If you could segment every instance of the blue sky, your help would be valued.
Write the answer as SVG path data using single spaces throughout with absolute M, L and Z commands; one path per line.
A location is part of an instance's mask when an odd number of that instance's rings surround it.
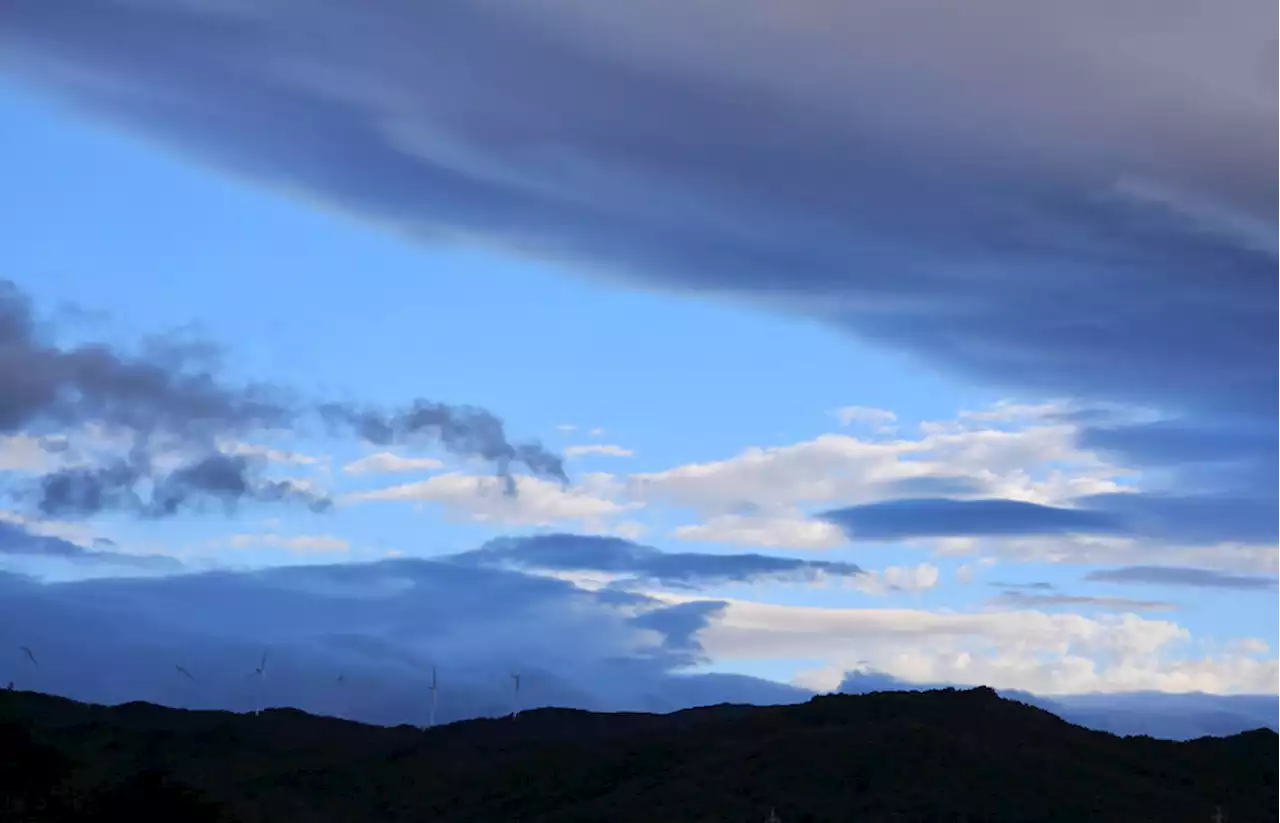
M 1267 387 L 1274 292 L 1255 272 L 1274 267 L 1274 250 L 1256 248 L 1256 225 L 1275 225 L 1251 188 L 1203 157 L 1216 182 L 1153 157 L 1115 172 L 1143 124 L 1073 95 L 1060 113 L 1081 129 L 1074 142 L 1031 132 L 1005 162 L 983 167 L 996 135 L 960 130 L 949 149 L 867 135 L 867 166 L 844 163 L 820 129 L 840 130 L 830 108 L 759 146 L 732 129 L 741 113 L 716 101 L 687 124 L 692 140 L 722 147 L 720 165 L 665 131 L 618 120 L 618 134 L 518 122 L 517 109 L 409 111 L 402 128 L 453 127 L 469 153 L 434 135 L 397 160 L 452 164 L 501 195 L 415 183 L 358 140 L 332 152 L 312 135 L 336 133 L 351 113 L 310 107 L 304 92 L 275 101 L 316 122 L 274 120 L 268 97 L 224 87 L 161 48 L 154 58 L 166 81 L 101 43 L 72 58 L 93 34 L 26 6 L 1 44 L 19 44 L 0 89 L 0 210 L 6 229 L 5 276 L 60 333 L 59 346 L 102 339 L 122 353 L 144 336 L 180 329 L 222 349 L 219 386 L 259 380 L 306 396 L 390 410 L 417 398 L 492 411 L 512 444 L 535 440 L 563 459 L 568 483 L 517 465 L 515 496 L 503 496 L 492 461 L 421 438 L 380 445 L 306 426 L 226 428 L 151 455 L 169 472 L 196 452 L 251 455 L 254 483 L 288 480 L 294 493 L 332 500 L 331 510 L 241 498 L 229 516 L 217 500 L 164 519 L 111 510 L 50 513 L 30 491 L 71 463 L 22 439 L 59 433 L 125 455 L 88 411 L 55 433 L 39 408 L 5 434 L 8 538 L 0 566 L 57 586 L 136 575 L 127 558 L 174 558 L 148 576 L 459 556 L 496 538 L 556 535 L 578 560 L 541 566 L 531 541 L 502 570 L 525 578 L 559 577 L 588 592 L 630 592 L 664 606 L 722 601 L 696 629 L 697 656 L 670 664 L 831 689 L 855 667 L 914 682 L 978 682 L 1044 693 L 1137 691 L 1274 692 L 1277 673 L 1275 504 L 1238 489 L 1275 453 Z M 720 555 L 734 572 L 693 582 L 647 577 L 604 538 L 655 548 L 693 569 Z M 1129 201 L 1097 206 L 1068 163 L 1045 159 L 1062 146 L 1103 175 L 1142 184 Z M 207 94 L 241 121 L 115 94 L 111 81 L 156 95 Z M 732 163 L 798 147 L 821 159 L 787 177 Z M 579 111 L 550 92 L 546 107 L 592 122 L 591 105 L 609 109 L 608 84 L 640 81 L 605 71 Z M 679 45 L 645 29 L 634 48 L 685 67 Z M 396 86 L 364 41 L 340 57 Z M 537 129 L 563 129 L 564 156 L 537 153 Z M 545 191 L 547 168 L 561 168 L 555 196 L 533 209 L 521 198 Z M 477 643 L 505 619 L 499 601 L 473 631 Z M 543 42 L 511 59 L 555 66 Z M 1216 445 L 1227 430 L 1247 439 L 1245 457 Z M 976 100 L 1034 119 L 1037 104 Z M 984 235 L 1016 214 L 1026 236 Z M 757 554 L 795 564 L 784 572 L 759 572 Z M 1228 125 L 1252 124 L 1258 104 L 1228 113 Z M 1166 332 L 1172 326 L 1209 341 L 1194 350 Z M 1175 429 L 1142 452 L 1153 420 Z M 295 59 L 335 34 L 319 24 Z M 640 160 L 625 147 L 648 136 L 657 148 Z M 297 141 L 297 163 L 263 135 Z M 1213 108 L 1179 109 L 1188 130 Z M 750 83 L 736 55 L 718 68 Z M 1123 223 L 1153 197 L 1162 211 Z M 1154 282 L 1176 253 L 1187 268 Z M 1195 437 L 1210 444 L 1210 460 L 1189 455 Z M 1213 278 L 1234 288 L 1205 304 Z M 881 209 L 843 197 L 859 186 Z M 204 37 L 173 19 L 171 37 Z M 692 94 L 706 78 L 700 66 L 684 87 Z M 886 115 L 886 129 L 922 128 Z M 532 147 L 493 152 L 506 139 Z

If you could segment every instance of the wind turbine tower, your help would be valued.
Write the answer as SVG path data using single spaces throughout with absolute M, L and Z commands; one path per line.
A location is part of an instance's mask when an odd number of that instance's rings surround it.
M 514 699 L 513 710 L 511 716 L 513 719 L 519 716 L 520 708 L 520 700 L 519 696 L 521 680 L 521 676 L 519 672 L 515 672 L 510 675 L 513 681 L 514 687 Z
M 189 688 L 193 689 L 198 681 L 186 668 L 179 664 L 175 664 L 174 668 L 176 672 L 182 680 L 191 684 Z M 179 691 L 178 698 L 181 703 L 189 702 L 182 699 L 182 691 Z M 181 708 L 187 708 L 184 704 Z
M 25 659 L 34 667 L 38 669 L 40 667 L 38 661 L 31 648 L 25 645 L 19 647 L 20 651 L 22 652 Z
M 253 711 L 255 715 L 260 714 L 261 708 L 262 697 L 261 693 L 265 679 L 267 660 L 267 652 L 264 650 L 259 664 L 249 676 L 254 682 L 254 690 L 253 704 L 255 707 Z
M 436 720 L 436 714 L 438 691 L 438 682 L 436 666 L 432 665 L 432 675 L 430 689 L 430 698 L 429 727 L 434 727 Z

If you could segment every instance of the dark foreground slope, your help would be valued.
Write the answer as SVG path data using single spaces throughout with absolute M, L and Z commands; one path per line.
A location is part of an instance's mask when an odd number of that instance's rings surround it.
M 779 707 L 718 706 L 665 715 L 603 714 L 564 710 L 532 710 L 515 719 L 467 721 L 431 730 L 374 727 L 276 709 L 257 716 L 175 710 L 139 703 L 107 708 L 24 692 L 0 693 L 0 820 L 68 821 L 158 819 L 193 821 L 416 821 L 538 821 L 712 821 L 732 823 L 764 820 L 772 808 L 784 823 L 804 821 L 1210 821 L 1218 806 L 1230 823 L 1276 819 L 1278 740 L 1271 730 L 1184 742 L 1118 737 L 1073 726 L 1046 712 L 977 689 L 821 697 L 802 705 Z

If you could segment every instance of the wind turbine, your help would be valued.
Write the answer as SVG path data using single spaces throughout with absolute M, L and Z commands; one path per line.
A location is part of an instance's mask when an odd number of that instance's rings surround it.
M 39 668 L 39 664 L 31 648 L 25 645 L 19 647 L 20 650 L 33 667 Z
M 521 678 L 521 674 L 517 672 L 513 672 L 510 676 L 514 684 L 514 704 L 511 716 L 513 719 L 518 717 L 520 709 L 519 696 Z
M 434 664 L 431 669 L 432 675 L 430 689 L 431 700 L 429 718 L 429 728 L 435 726 L 438 689 L 437 669 Z
M 266 672 L 267 656 L 267 651 L 264 650 L 259 665 L 247 676 L 250 678 L 257 678 L 256 682 L 259 689 L 264 681 Z M 253 712 L 255 715 L 260 714 L 259 699 L 254 699 L 255 708 Z M 261 694 L 256 696 L 260 698 Z
M 349 701 L 349 692 L 345 687 L 346 681 L 345 672 L 340 672 L 337 676 L 335 682 L 338 693 L 337 697 L 338 707 L 338 717 L 346 720 L 350 720 Z
M 179 664 L 174 664 L 174 668 L 177 674 L 183 679 L 190 682 L 193 685 L 199 681 L 183 666 Z M 180 685 L 179 688 L 178 697 L 179 701 L 186 702 L 183 698 L 183 694 Z

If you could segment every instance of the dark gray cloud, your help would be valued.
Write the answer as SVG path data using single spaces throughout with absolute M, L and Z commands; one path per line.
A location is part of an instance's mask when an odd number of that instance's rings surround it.
M 229 507 L 240 501 L 300 502 L 318 511 L 330 507 L 327 498 L 292 480 L 271 480 L 262 476 L 264 461 L 218 452 L 216 440 L 276 428 L 304 430 L 310 417 L 318 417 L 331 435 L 414 446 L 437 442 L 454 454 L 489 461 L 507 481 L 507 492 L 516 493 L 511 469 L 520 464 L 537 475 L 568 482 L 560 458 L 537 443 L 509 443 L 502 420 L 485 409 L 417 400 L 402 411 L 391 412 L 331 402 L 309 404 L 280 388 L 263 385 L 234 386 L 219 374 L 219 351 L 209 343 L 175 336 L 155 336 L 135 351 L 101 342 L 68 346 L 57 343 L 55 327 L 37 318 L 28 298 L 10 281 L 0 281 L 0 433 L 32 433 L 47 452 L 71 457 L 72 444 L 58 433 L 95 424 L 110 434 L 124 434 L 129 442 L 127 454 L 74 462 L 39 479 L 25 494 L 46 514 L 84 516 L 115 509 L 132 510 L 151 517 L 169 516 L 192 504 L 214 498 Z M 186 463 L 166 473 L 157 470 L 158 457 L 165 446 L 187 453 Z
M 502 537 L 487 542 L 480 548 L 452 556 L 451 562 L 476 566 L 502 566 L 531 570 L 590 571 L 626 575 L 623 583 L 629 585 L 639 580 L 654 581 L 664 585 L 694 588 L 720 584 L 789 579 L 815 579 L 821 575 L 852 577 L 866 573 L 855 564 L 829 561 L 815 561 L 756 554 L 716 554 L 685 552 L 666 552 L 617 537 L 566 534 L 550 534 L 525 537 Z
M 1062 593 L 1041 593 L 1018 590 L 1009 590 L 987 601 L 988 605 L 1002 607 L 1038 609 L 1048 607 L 1090 607 L 1114 611 L 1137 612 L 1163 612 L 1180 610 L 1180 605 L 1165 601 L 1156 601 L 1133 598 L 1078 595 L 1070 595 Z
M 218 378 L 216 357 L 208 347 L 175 337 L 155 336 L 133 353 L 104 343 L 58 346 L 49 328 L 37 319 L 28 298 L 10 281 L 0 279 L 0 433 L 39 432 L 43 428 L 61 430 L 91 422 L 147 433 L 180 433 L 195 437 L 284 424 L 293 413 L 282 391 L 264 385 L 231 386 Z M 59 441 L 47 441 L 56 449 Z
M 166 474 L 159 474 L 123 459 L 98 467 L 75 467 L 57 470 L 40 478 L 38 508 L 47 516 L 78 518 L 92 516 L 107 510 L 134 511 L 146 517 L 157 518 L 172 516 L 185 509 L 212 501 L 219 502 L 228 513 L 245 500 L 270 503 L 289 501 L 302 502 L 314 511 L 321 512 L 333 508 L 331 499 L 292 480 L 273 480 L 260 477 L 267 461 L 243 455 L 212 454 L 177 468 Z M 149 488 L 149 492 L 139 491 L 140 487 Z
M 33 533 L 22 525 L 0 520 L 0 557 L 18 557 L 32 559 L 53 559 L 70 561 L 77 564 L 116 567 L 126 573 L 131 569 L 172 572 L 181 570 L 182 564 L 174 558 L 157 555 L 132 554 L 99 548 L 89 549 L 59 537 Z M 95 540 L 95 546 L 103 545 Z
M 999 581 L 993 581 L 988 584 L 993 587 L 1005 589 L 1018 590 L 1051 591 L 1056 588 L 1053 584 L 1046 581 L 1040 581 L 1025 583 L 1018 583 Z
M 439 721 L 510 712 L 510 670 L 521 670 L 523 706 L 557 705 L 596 709 L 667 711 L 714 702 L 789 702 L 807 699 L 809 691 L 746 677 L 708 679 L 672 671 L 703 659 L 695 634 L 721 603 L 667 606 L 640 595 L 588 592 L 563 581 L 506 571 L 419 560 L 390 560 L 378 563 L 196 573 L 145 579 L 107 579 L 41 584 L 20 576 L 0 574 L 0 649 L 33 648 L 41 663 L 37 671 L 16 654 L 0 655 L 0 681 L 106 704 L 144 698 L 173 705 L 244 709 L 264 705 L 287 705 L 381 723 L 425 723 L 429 706 L 424 697 L 433 665 L 440 677 Z M 266 650 L 267 677 L 247 680 Z M 195 683 L 175 673 L 177 664 L 193 674 Z
M 474 2 L 430 6 L 399 0 L 377 5 L 273 0 L 256 8 L 111 0 L 65 5 L 41 0 L 9 0 L 0 23 L 0 67 L 89 111 L 131 126 L 236 174 L 297 190 L 435 238 L 464 236 L 648 285 L 741 298 L 808 315 L 956 371 L 1015 389 L 1153 404 L 1180 417 L 1184 430 L 1224 432 L 1271 421 L 1277 412 L 1276 155 L 1275 78 L 1258 70 L 1275 55 L 1274 5 L 1263 0 L 1166 4 L 1143 0 L 1086 0 L 1048 8 L 1007 0 L 958 5 L 940 0 L 807 0 L 704 5 Z M 1183 455 L 1203 464 L 1207 449 L 1237 453 L 1236 443 L 1193 435 Z M 1201 475 L 1194 493 L 1242 495 L 1238 483 L 1222 489 Z M 1273 431 L 1263 451 L 1277 453 Z
M 1200 568 L 1169 566 L 1128 566 L 1092 571 L 1085 576 L 1086 581 L 1132 584 L 1145 584 L 1186 587 L 1216 588 L 1246 590 L 1277 590 L 1277 578 L 1258 575 L 1241 575 Z
M 362 440 L 379 445 L 421 444 L 424 440 L 437 441 L 454 454 L 479 457 L 495 464 L 507 482 L 507 492 L 515 494 L 515 485 L 509 471 L 513 463 L 521 463 L 538 475 L 568 482 L 561 458 L 536 443 L 513 444 L 508 441 L 503 422 L 489 411 L 471 406 L 453 406 L 419 400 L 403 411 L 389 412 L 336 403 L 324 403 L 319 408 L 320 417 L 331 427 L 350 427 Z
M 1071 509 L 1006 499 L 906 498 L 853 506 L 821 513 L 817 517 L 839 525 L 852 539 L 869 541 L 958 536 L 1019 536 L 1069 534 L 1107 534 L 1163 540 L 1181 544 L 1211 543 L 1222 540 L 1256 543 L 1275 542 L 1278 535 L 1276 502 L 1252 495 L 1217 492 L 1210 494 L 1172 494 L 1124 492 L 1074 498 Z
M 998 499 L 960 500 L 941 498 L 922 498 L 894 500 L 848 507 L 823 513 L 819 517 L 840 526 L 854 539 L 868 541 L 890 541 L 926 537 L 967 536 L 1006 536 L 1078 533 L 1115 533 L 1123 530 L 1123 521 L 1109 513 L 1047 506 L 1022 501 Z

